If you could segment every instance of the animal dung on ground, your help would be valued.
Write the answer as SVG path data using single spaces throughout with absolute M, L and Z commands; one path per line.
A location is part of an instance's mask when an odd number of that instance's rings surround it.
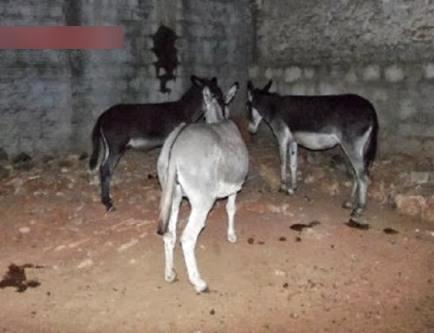
M 320 224 L 320 222 L 318 221 L 313 221 L 307 224 L 300 223 L 292 224 L 290 227 L 291 231 L 292 230 L 300 232 L 304 230 L 303 229 L 307 228 L 311 228 L 315 226 Z
M 400 233 L 396 230 L 392 228 L 388 227 L 387 227 L 383 229 L 383 232 L 386 234 L 397 234 Z
M 253 237 L 249 237 L 251 238 L 247 239 L 247 243 L 249 243 L 251 245 L 255 244 L 255 240 Z M 261 241 L 257 241 L 256 243 L 260 245 L 264 245 L 265 243 L 266 242 L 259 240 Z
M 355 219 L 350 219 L 349 221 L 345 223 L 349 227 L 361 230 L 368 230 L 370 228 L 369 224 L 365 223 L 361 223 L 354 220 Z
M 7 287 L 15 287 L 17 292 L 22 293 L 28 288 L 34 288 L 40 286 L 40 282 L 36 280 L 27 280 L 25 272 L 25 268 L 43 268 L 43 266 L 36 266 L 32 264 L 25 264 L 20 266 L 13 264 L 11 264 L 3 278 L 0 282 L 0 288 L 3 289 Z

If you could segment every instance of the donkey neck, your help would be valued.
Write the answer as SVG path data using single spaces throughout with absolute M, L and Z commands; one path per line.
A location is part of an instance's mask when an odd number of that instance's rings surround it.
M 200 116 L 202 112 L 202 90 L 197 87 L 193 86 L 180 98 L 179 102 L 182 107 L 185 117 L 190 120 L 197 120 Z
M 279 105 L 280 101 L 280 96 L 276 95 L 267 94 L 265 95 L 261 95 L 260 102 L 258 106 L 258 109 L 260 109 L 260 112 L 263 118 L 268 122 L 269 122 L 274 118 L 280 107 Z
M 217 109 L 207 109 L 209 110 L 205 110 L 205 121 L 210 124 L 213 123 L 217 123 L 221 122 L 225 120 L 225 118 L 222 111 Z

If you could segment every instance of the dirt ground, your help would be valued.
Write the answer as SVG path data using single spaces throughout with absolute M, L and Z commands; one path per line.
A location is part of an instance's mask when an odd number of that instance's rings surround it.
M 237 201 L 236 227 L 238 243 L 227 243 L 224 200 L 217 203 L 199 240 L 196 252 L 200 271 L 210 287 L 210 293 L 197 295 L 187 279 L 181 248 L 177 245 L 175 263 L 179 279 L 171 285 L 163 279 L 164 259 L 162 239 L 155 234 L 160 193 L 155 168 L 158 150 L 149 153 L 128 152 L 118 167 L 111 191 L 118 210 L 107 215 L 99 201 L 99 187 L 89 182 L 86 160 L 73 155 L 60 159 L 46 159 L 12 172 L 0 181 L 0 279 L 0 332 L 327 332 L 434 332 L 434 225 L 400 215 L 388 204 L 370 194 L 366 215 L 370 229 L 361 230 L 347 226 L 349 212 L 340 207 L 350 190 L 350 183 L 343 170 L 300 160 L 301 182 L 296 195 L 288 196 L 277 191 L 279 166 L 276 147 L 270 143 L 250 143 L 251 173 Z M 407 164 L 379 162 L 373 170 L 373 188 L 383 175 L 394 178 Z M 189 211 L 188 203 L 184 202 L 181 211 L 180 232 Z M 320 223 L 299 231 L 289 228 L 295 224 L 308 224 L 315 221 Z M 22 288 L 7 286 L 14 276 Z M 24 268 L 17 267 L 8 273 L 11 263 Z

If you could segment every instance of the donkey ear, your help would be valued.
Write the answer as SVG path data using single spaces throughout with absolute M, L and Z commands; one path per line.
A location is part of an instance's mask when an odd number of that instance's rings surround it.
M 194 85 L 198 87 L 203 87 L 204 83 L 203 80 L 198 77 L 194 75 L 191 75 L 191 80 Z
M 225 104 L 228 105 L 233 101 L 233 100 L 236 95 L 239 88 L 239 83 L 237 82 L 235 82 L 229 90 L 227 94 L 226 93 Z
M 209 86 L 205 86 L 202 92 L 205 104 L 208 105 L 211 103 L 212 99 L 211 92 L 209 88 L 207 87 Z
M 268 92 L 273 82 L 271 79 L 264 87 L 262 90 L 265 92 Z
M 215 77 L 214 76 L 211 80 L 212 83 L 216 85 L 217 85 L 217 78 Z
M 247 84 L 248 91 L 249 90 L 253 90 L 254 88 L 252 82 L 249 80 Z

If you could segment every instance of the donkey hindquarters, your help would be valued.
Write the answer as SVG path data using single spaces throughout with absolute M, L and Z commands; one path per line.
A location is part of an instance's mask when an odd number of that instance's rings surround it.
M 165 279 L 169 282 L 174 281 L 176 276 L 173 263 L 173 254 L 176 241 L 176 225 L 178 217 L 179 206 L 183 196 L 187 197 L 191 206 L 191 211 L 188 221 L 181 238 L 181 242 L 190 282 L 194 285 L 195 290 L 199 293 L 207 290 L 207 284 L 200 276 L 195 255 L 195 247 L 200 231 L 204 228 L 208 214 L 213 206 L 216 199 L 228 197 L 226 209 L 228 219 L 227 238 L 231 243 L 237 240 L 234 227 L 235 203 L 237 193 L 241 188 L 248 173 L 248 152 L 237 126 L 231 121 L 227 120 L 222 122 L 211 124 L 192 124 L 186 127 L 180 126 L 171 134 L 164 144 L 158 163 L 158 174 L 163 190 L 162 194 L 160 223 L 158 233 L 164 235 L 165 259 Z

